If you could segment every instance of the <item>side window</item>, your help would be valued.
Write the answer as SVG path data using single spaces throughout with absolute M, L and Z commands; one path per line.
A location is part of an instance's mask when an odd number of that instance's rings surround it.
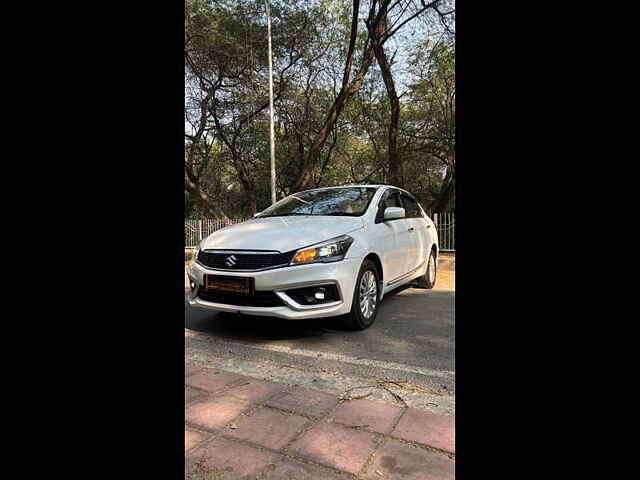
M 388 190 L 384 195 L 380 201 L 377 216 L 375 221 L 382 221 L 384 217 L 384 212 L 386 208 L 391 207 L 402 207 L 400 200 L 399 193 L 394 190 Z
M 386 199 L 383 199 L 383 203 L 385 208 L 390 207 L 401 207 L 400 199 L 397 191 L 390 191 L 386 196 L 385 194 Z
M 402 194 L 402 200 L 406 213 L 406 218 L 414 218 L 422 216 L 421 212 L 415 199 L 405 194 Z

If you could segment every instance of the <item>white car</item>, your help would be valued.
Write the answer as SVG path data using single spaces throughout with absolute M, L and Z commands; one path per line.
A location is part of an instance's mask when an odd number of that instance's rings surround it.
M 347 327 L 353 329 L 364 329 L 373 324 L 385 293 L 411 282 L 422 288 L 432 288 L 435 284 L 438 253 L 438 239 L 435 225 L 412 195 L 406 191 L 389 185 L 356 185 L 315 189 L 296 193 L 281 200 L 247 221 L 224 228 L 205 238 L 195 250 L 186 271 L 189 278 L 188 300 L 191 305 L 219 311 L 294 319 L 343 316 Z

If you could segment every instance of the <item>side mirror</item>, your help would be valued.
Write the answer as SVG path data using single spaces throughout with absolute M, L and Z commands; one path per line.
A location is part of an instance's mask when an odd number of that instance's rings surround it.
M 384 221 L 389 220 L 396 219 L 405 218 L 405 209 L 400 207 L 387 207 L 384 212 Z

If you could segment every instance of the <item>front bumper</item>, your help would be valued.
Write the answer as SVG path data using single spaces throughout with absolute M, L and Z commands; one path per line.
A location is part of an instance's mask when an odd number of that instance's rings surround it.
M 251 315 L 270 316 L 294 320 L 338 316 L 350 312 L 357 275 L 361 264 L 360 259 L 348 258 L 338 262 L 291 266 L 256 272 L 244 272 L 222 271 L 209 269 L 193 261 L 187 268 L 187 272 L 190 282 L 195 282 L 197 288 L 188 290 L 187 297 L 190 305 L 219 311 Z M 254 278 L 256 291 L 273 291 L 283 302 L 285 306 L 265 307 L 244 306 L 210 302 L 196 296 L 198 287 L 204 285 L 204 274 L 213 274 Z M 286 290 L 326 284 L 335 284 L 338 288 L 341 300 L 324 304 L 312 305 L 301 305 L 286 294 Z

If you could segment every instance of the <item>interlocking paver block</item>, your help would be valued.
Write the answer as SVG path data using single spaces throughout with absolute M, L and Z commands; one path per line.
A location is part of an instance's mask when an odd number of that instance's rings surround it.
M 314 389 L 306 388 L 299 388 L 281 397 L 274 398 L 268 401 L 267 405 L 311 416 L 320 417 L 324 415 L 334 407 L 339 402 L 337 397 Z
M 455 418 L 448 416 L 432 414 L 409 408 L 403 415 L 398 424 L 391 434 L 391 436 L 414 442 L 424 444 L 450 452 L 455 453 Z
M 396 440 L 390 439 L 375 455 L 372 464 L 368 466 L 366 480 L 392 479 L 413 480 L 451 480 L 455 478 L 455 462 L 443 454 L 425 450 L 414 446 L 403 444 Z
M 243 382 L 236 386 L 230 389 L 227 393 L 243 400 L 255 403 L 259 403 L 279 392 L 285 391 L 287 387 L 283 384 L 279 384 L 247 378 L 246 382 Z
M 357 474 L 376 447 L 376 434 L 352 429 L 331 423 L 320 423 L 307 432 L 299 439 L 294 442 L 290 449 L 293 452 L 321 463 L 350 473 Z
M 204 368 L 191 363 L 185 363 L 185 377 L 193 375 L 197 373 L 199 373 L 204 370 Z
M 219 391 L 232 384 L 239 383 L 244 379 L 249 382 L 250 378 L 229 372 L 222 372 L 214 370 L 204 370 L 204 371 L 188 377 L 185 379 L 185 383 L 191 386 L 199 388 L 213 393 Z
M 344 480 L 344 477 L 340 476 L 329 470 L 318 466 L 306 464 L 292 460 L 287 459 L 272 470 L 267 469 L 263 480 Z
M 195 446 L 207 437 L 204 434 L 187 429 L 185 429 L 185 451 Z
M 308 420 L 301 416 L 285 414 L 279 411 L 267 408 L 262 408 L 249 417 L 241 416 L 235 423 L 236 429 L 227 429 L 225 435 L 249 441 L 262 446 L 276 450 L 282 449 L 300 433 Z
M 199 390 L 193 389 L 186 386 L 185 389 L 185 407 L 202 399 L 207 396 L 207 393 L 203 392 Z
M 338 406 L 332 415 L 333 421 L 354 427 L 361 426 L 370 430 L 381 433 L 388 433 L 392 428 L 394 423 L 402 411 L 402 408 L 392 404 L 362 399 L 359 399 L 345 402 Z
M 223 396 L 212 398 L 207 398 L 188 407 L 185 413 L 185 418 L 188 422 L 208 428 L 213 429 L 217 429 L 222 427 L 238 416 L 241 412 L 249 408 L 252 404 L 224 394 Z
M 254 479 L 264 469 L 271 464 L 275 465 L 279 462 L 281 457 L 276 454 L 264 451 L 221 438 L 216 438 L 190 451 L 186 464 L 186 477 L 196 480 L 211 479 L 237 480 Z

